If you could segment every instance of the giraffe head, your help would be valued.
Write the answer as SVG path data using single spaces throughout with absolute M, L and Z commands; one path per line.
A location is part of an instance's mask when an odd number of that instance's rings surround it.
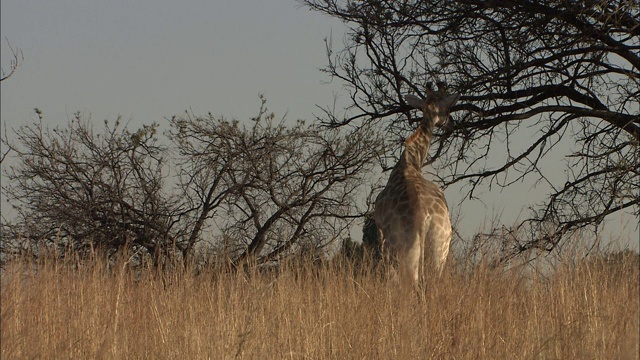
M 444 126 L 448 121 L 450 108 L 453 107 L 460 97 L 458 93 L 449 94 L 440 90 L 438 91 L 427 91 L 427 97 L 423 99 L 413 95 L 406 95 L 405 99 L 409 105 L 423 112 L 423 121 L 432 121 L 434 126 Z

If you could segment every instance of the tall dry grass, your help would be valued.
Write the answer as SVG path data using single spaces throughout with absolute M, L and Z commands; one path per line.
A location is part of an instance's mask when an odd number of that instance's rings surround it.
M 404 290 L 375 272 L 354 269 L 344 261 L 322 266 L 307 264 L 288 264 L 270 273 L 222 273 L 212 270 L 195 275 L 189 271 L 157 272 L 151 269 L 135 272 L 127 269 L 125 260 L 109 269 L 99 258 L 81 268 L 69 261 L 46 261 L 34 263 L 25 259 L 14 260 L 2 273 L 1 312 L 1 355 L 3 359 L 39 358 L 54 359 L 89 358 L 148 359 L 431 359 L 638 359 L 639 323 L 639 269 L 636 255 L 610 265 L 604 261 L 587 259 L 569 267 L 558 266 L 551 274 L 541 275 L 530 269 L 495 270 L 481 265 L 465 270 L 452 270 L 420 291 Z

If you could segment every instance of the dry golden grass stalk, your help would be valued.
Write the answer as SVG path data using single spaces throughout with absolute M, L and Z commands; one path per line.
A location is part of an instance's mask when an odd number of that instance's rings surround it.
M 638 359 L 639 299 L 639 264 L 636 255 L 619 258 L 613 263 L 603 258 L 589 258 L 571 266 L 556 266 L 552 273 L 542 275 L 531 268 L 492 269 L 487 266 L 450 267 L 440 280 L 427 283 L 419 292 L 400 289 L 380 274 L 363 266 L 357 269 L 343 261 L 320 265 L 302 262 L 286 264 L 271 272 L 226 273 L 213 269 L 194 275 L 190 270 L 161 272 L 150 268 L 133 271 L 125 261 L 110 268 L 98 257 L 85 266 L 50 260 L 35 264 L 25 258 L 13 261 L 2 271 L 0 356 L 4 359 L 43 358 L 263 359 L 267 358 L 314 359 L 480 359 L 582 359 Z

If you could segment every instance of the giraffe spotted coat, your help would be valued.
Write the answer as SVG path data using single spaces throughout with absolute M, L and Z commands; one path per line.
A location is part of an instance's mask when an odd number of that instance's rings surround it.
M 400 278 L 411 279 L 416 285 L 419 281 L 420 267 L 424 261 L 427 270 L 440 275 L 448 255 L 452 232 L 448 207 L 443 191 L 434 183 L 425 179 L 422 174 L 422 166 L 427 158 L 434 127 L 443 124 L 447 121 L 450 109 L 459 98 L 459 94 L 448 95 L 441 92 L 431 92 L 426 100 L 410 95 L 405 98 L 409 104 L 423 112 L 423 117 L 418 128 L 405 142 L 405 150 L 391 173 L 387 184 L 376 199 L 374 216 L 384 251 L 397 265 Z

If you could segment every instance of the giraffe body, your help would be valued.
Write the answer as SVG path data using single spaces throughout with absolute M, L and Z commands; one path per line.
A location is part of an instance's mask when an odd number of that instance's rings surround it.
M 443 191 L 434 183 L 425 179 L 422 174 L 422 167 L 427 157 L 434 126 L 444 124 L 448 117 L 449 109 L 459 98 L 458 94 L 451 95 L 431 93 L 428 100 L 409 95 L 405 98 L 410 105 L 423 111 L 423 118 L 417 130 L 405 142 L 405 150 L 391 173 L 387 184 L 376 199 L 374 216 L 385 254 L 397 263 L 399 276 L 404 279 L 411 279 L 416 285 L 419 281 L 421 264 L 426 263 L 428 270 L 440 275 L 442 271 L 448 255 L 452 232 L 448 207 Z

